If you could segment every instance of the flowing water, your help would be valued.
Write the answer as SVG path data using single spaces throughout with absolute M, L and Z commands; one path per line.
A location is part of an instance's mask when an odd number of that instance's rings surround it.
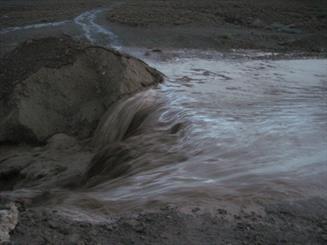
M 109 111 L 95 137 L 98 144 L 105 146 L 95 159 L 87 177 L 85 192 L 93 199 L 100 201 L 124 201 L 161 200 L 195 201 L 226 200 L 240 201 L 273 200 L 287 198 L 307 197 L 311 195 L 326 195 L 325 188 L 327 181 L 327 61 L 314 59 L 298 60 L 272 60 L 252 55 L 244 57 L 244 54 L 224 55 L 198 51 L 190 52 L 177 51 L 170 54 L 158 55 L 143 57 L 147 62 L 161 71 L 167 76 L 166 82 L 157 88 L 146 91 L 118 103 Z M 142 56 L 140 52 L 134 51 L 135 55 Z
M 92 165 L 85 177 L 82 187 L 61 199 L 66 203 L 88 207 L 107 202 L 143 203 L 156 200 L 189 202 L 223 200 L 243 201 L 272 200 L 283 198 L 294 198 L 313 195 L 326 195 L 325 187 L 327 183 L 327 59 L 277 59 L 270 55 L 251 52 L 220 53 L 191 50 L 172 50 L 146 53 L 144 49 L 126 48 L 122 50 L 138 57 L 165 74 L 167 81 L 158 87 L 137 94 L 114 105 L 107 113 L 95 135 L 94 140 L 101 150 L 93 160 Z M 121 48 L 121 43 L 116 35 L 110 30 L 96 23 L 96 16 L 104 10 L 94 10 L 78 16 L 74 21 L 83 31 L 88 40 L 99 45 Z
M 105 28 L 98 24 L 97 25 L 96 19 L 101 15 L 107 11 L 111 10 L 109 9 L 95 9 L 97 10 L 88 11 L 83 13 L 75 18 L 74 21 L 77 25 L 81 26 L 85 36 L 90 43 L 95 44 L 106 47 L 110 46 L 116 49 L 120 49 L 121 48 L 121 44 L 118 37 L 111 30 L 109 26 Z

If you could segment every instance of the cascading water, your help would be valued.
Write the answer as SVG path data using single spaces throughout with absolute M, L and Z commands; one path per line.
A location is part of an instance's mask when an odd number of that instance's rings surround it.
M 326 97 L 327 85 L 326 60 L 271 60 L 239 56 L 221 57 L 218 53 L 209 57 L 203 52 L 187 53 L 179 52 L 170 56 L 179 58 L 164 59 L 147 57 L 146 61 L 167 75 L 166 83 L 156 88 L 122 100 L 109 109 L 98 129 L 94 141 L 101 149 L 94 158 L 86 175 L 83 189 L 93 198 L 99 201 L 121 201 L 138 202 L 142 200 L 208 200 L 212 199 L 233 200 L 279 199 L 286 196 L 290 198 L 308 195 L 307 189 L 313 187 L 309 195 L 323 195 L 326 182 L 327 134 L 325 130 L 327 126 L 327 101 Z

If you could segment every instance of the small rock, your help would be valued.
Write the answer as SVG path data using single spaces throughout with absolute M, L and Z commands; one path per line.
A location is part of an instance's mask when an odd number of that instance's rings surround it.
M 162 53 L 162 50 L 160 49 L 152 49 L 152 52 L 158 53 Z
M 50 221 L 48 223 L 49 227 L 53 229 L 57 229 L 58 228 L 58 224 L 54 223 L 56 222 Z
M 0 244 L 11 241 L 10 240 L 10 232 L 15 229 L 16 226 L 18 222 L 18 215 L 19 213 L 17 208 L 15 204 L 14 203 L 10 203 L 7 209 L 1 209 L 0 212 Z
M 236 220 L 240 220 L 241 218 L 242 217 L 238 215 L 234 215 L 234 217 Z
M 265 25 L 264 22 L 257 18 L 253 20 L 251 24 L 251 26 L 259 28 L 264 26 Z
M 223 209 L 219 209 L 217 210 L 219 214 L 226 215 L 227 213 L 227 211 Z
M 138 233 L 145 233 L 145 226 L 144 228 L 143 224 L 139 224 L 139 225 L 133 227 L 134 230 Z
M 48 141 L 48 146 L 50 149 L 57 150 L 62 150 L 70 148 L 76 145 L 77 145 L 77 141 L 75 138 L 62 133 L 52 136 Z
M 270 29 L 275 31 L 280 32 L 291 34 L 298 34 L 302 33 L 302 31 L 293 27 L 296 25 L 292 24 L 294 25 L 286 25 L 279 23 L 276 22 L 276 23 L 271 24 L 269 28 Z

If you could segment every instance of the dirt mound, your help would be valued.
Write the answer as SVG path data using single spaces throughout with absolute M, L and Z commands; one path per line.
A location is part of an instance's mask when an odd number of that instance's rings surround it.
M 43 142 L 51 136 L 57 133 L 64 133 L 82 138 L 89 136 L 97 125 L 99 119 L 110 105 L 122 97 L 140 90 L 145 87 L 156 84 L 162 81 L 161 74 L 148 66 L 143 62 L 130 56 L 124 55 L 112 50 L 80 43 L 69 37 L 65 36 L 61 38 L 49 38 L 27 41 L 3 57 L 0 61 L 1 71 L 0 76 L 1 80 L 0 87 L 0 142 Z

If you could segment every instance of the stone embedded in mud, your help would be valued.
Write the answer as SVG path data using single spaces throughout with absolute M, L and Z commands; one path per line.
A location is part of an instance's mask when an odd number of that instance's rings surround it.
M 0 244 L 11 241 L 10 240 L 10 234 L 9 234 L 16 226 L 18 222 L 18 210 L 15 204 L 11 203 L 9 204 L 7 204 L 3 209 L 0 205 Z
M 57 134 L 48 139 L 47 143 L 47 147 L 52 150 L 66 150 L 71 148 L 77 145 L 78 144 L 77 140 L 73 137 L 65 134 L 59 133 L 61 134 Z
M 44 142 L 54 134 L 63 133 L 81 138 L 86 137 L 96 128 L 98 121 L 108 106 L 123 96 L 133 93 L 145 87 L 156 84 L 162 81 L 162 75 L 138 59 L 120 53 L 116 51 L 94 46 L 87 46 L 77 42 L 66 36 L 62 38 L 47 38 L 25 42 L 17 48 L 3 57 L 0 61 L 1 70 L 0 77 L 0 142 Z

